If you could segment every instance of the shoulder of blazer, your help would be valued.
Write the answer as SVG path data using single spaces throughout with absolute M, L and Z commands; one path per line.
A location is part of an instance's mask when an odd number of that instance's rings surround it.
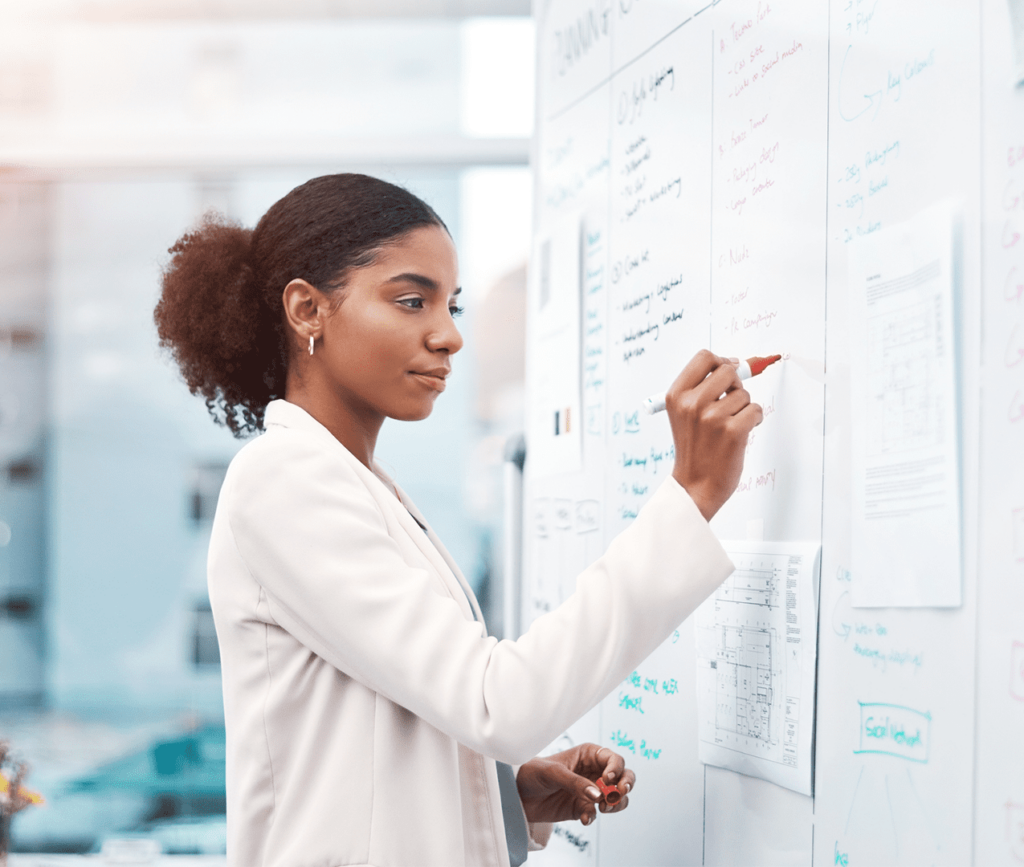
M 236 510 L 231 506 L 266 495 L 267 490 L 286 491 L 317 484 L 328 478 L 332 481 L 334 494 L 343 493 L 370 506 L 384 529 L 387 523 L 381 503 L 359 471 L 361 466 L 354 456 L 323 427 L 299 408 L 289 404 L 289 409 L 294 410 L 301 422 L 305 416 L 306 424 L 268 424 L 265 432 L 239 450 L 229 465 L 222 492 L 230 516 Z

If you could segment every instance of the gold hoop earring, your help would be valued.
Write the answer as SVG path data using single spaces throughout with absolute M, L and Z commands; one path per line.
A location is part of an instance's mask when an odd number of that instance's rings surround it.
M 314 353 L 314 338 L 313 334 L 309 334 L 309 341 L 308 352 L 311 357 Z

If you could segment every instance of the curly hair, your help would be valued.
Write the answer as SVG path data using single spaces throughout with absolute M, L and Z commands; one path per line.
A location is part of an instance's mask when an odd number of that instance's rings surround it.
M 370 265 L 381 250 L 421 225 L 446 226 L 429 205 L 401 187 L 362 174 L 339 174 L 315 178 L 292 190 L 269 209 L 252 231 L 215 213 L 207 213 L 196 228 L 182 235 L 168 251 L 172 256 L 162 273 L 162 293 L 154 312 L 160 346 L 170 350 L 191 393 L 202 395 L 213 420 L 228 427 L 237 438 L 261 431 L 266 404 L 284 395 L 289 359 L 282 295 L 285 285 L 300 277 L 330 296 L 342 288 L 350 270 Z

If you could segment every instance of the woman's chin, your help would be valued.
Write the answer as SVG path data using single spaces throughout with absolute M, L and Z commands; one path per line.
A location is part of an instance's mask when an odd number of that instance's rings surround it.
M 431 400 L 427 403 L 417 402 L 416 404 L 397 407 L 392 411 L 388 411 L 388 417 L 398 421 L 417 421 L 425 419 L 432 413 L 435 401 Z

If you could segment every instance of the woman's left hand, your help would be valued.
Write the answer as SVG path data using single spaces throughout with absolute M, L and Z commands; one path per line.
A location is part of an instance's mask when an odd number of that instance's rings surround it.
M 625 759 L 608 748 L 591 743 L 586 743 L 548 757 L 533 759 L 520 767 L 517 776 L 517 787 L 528 822 L 555 822 L 578 819 L 586 826 L 594 821 L 598 809 L 605 813 L 619 812 L 628 806 L 627 793 L 635 786 L 635 773 L 625 768 Z M 607 784 L 616 786 L 623 797 L 613 807 L 607 804 L 594 782 L 600 778 Z

